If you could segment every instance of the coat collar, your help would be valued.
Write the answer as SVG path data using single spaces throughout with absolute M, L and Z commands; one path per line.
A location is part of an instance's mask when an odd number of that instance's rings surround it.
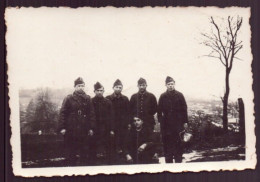
M 175 89 L 172 91 L 168 91 L 167 89 L 166 94 L 168 96 L 173 96 L 177 94 L 176 90 Z
M 138 94 L 138 96 L 146 96 L 148 92 L 146 91 L 142 93 L 139 91 Z
M 78 102 L 80 103 L 83 101 L 81 100 L 86 100 L 87 98 L 87 94 L 86 96 L 85 92 L 80 94 L 74 91 L 72 95 L 72 98 Z
M 116 98 L 122 98 L 122 94 L 121 93 L 117 95 L 114 93 L 111 95 L 113 99 Z
M 96 101 L 103 101 L 105 99 L 102 95 L 102 97 L 93 96 L 95 97 L 93 99 Z

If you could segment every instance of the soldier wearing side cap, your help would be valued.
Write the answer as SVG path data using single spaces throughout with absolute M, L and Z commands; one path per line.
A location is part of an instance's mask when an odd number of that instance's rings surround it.
M 97 157 L 100 158 L 105 158 L 105 162 L 110 164 L 113 162 L 114 158 L 114 150 L 113 152 L 114 146 L 114 137 L 115 133 L 114 132 L 115 128 L 114 123 L 114 118 L 113 109 L 111 101 L 103 96 L 104 92 L 104 88 L 98 81 L 94 86 L 94 90 L 95 96 L 92 100 L 94 107 L 96 118 L 96 129 L 95 131 L 96 135 L 95 137 L 97 145 Z
M 113 109 L 114 113 L 115 135 L 116 149 L 117 153 L 122 153 L 125 135 L 127 131 L 127 130 L 130 126 L 129 113 L 129 100 L 126 96 L 121 93 L 123 88 L 123 86 L 122 82 L 118 79 L 114 82 L 113 87 L 114 93 L 106 97 L 108 99 L 112 102 Z
M 93 105 L 90 96 L 85 93 L 84 90 L 85 84 L 82 78 L 79 78 L 74 81 L 74 85 L 75 91 L 64 99 L 60 111 L 59 125 L 59 129 L 60 133 L 64 135 L 64 142 L 65 146 L 66 156 L 67 165 L 73 165 L 73 163 L 80 163 L 91 162 L 91 159 L 93 159 L 93 155 L 91 148 L 93 140 L 92 138 L 94 133 L 93 131 L 95 127 L 95 115 Z M 78 161 L 76 155 L 81 156 Z
M 176 90 L 175 89 L 175 82 L 172 77 L 167 76 L 165 83 L 168 90 L 160 95 L 158 106 L 158 119 L 161 125 L 161 129 L 164 151 L 165 159 L 166 163 L 173 163 L 173 155 L 176 162 L 182 162 L 182 158 L 183 150 L 180 133 L 187 129 L 188 116 L 187 113 L 187 105 L 184 97 L 182 93 Z
M 155 130 L 154 129 L 155 122 L 154 115 L 156 114 L 157 110 L 157 104 L 156 97 L 151 93 L 146 90 L 147 86 L 147 83 L 145 79 L 141 78 L 138 81 L 138 87 L 139 91 L 133 95 L 132 96 L 130 100 L 130 109 L 131 119 L 133 119 L 133 117 L 137 115 L 142 118 L 143 118 L 144 126 L 146 128 L 151 131 Z

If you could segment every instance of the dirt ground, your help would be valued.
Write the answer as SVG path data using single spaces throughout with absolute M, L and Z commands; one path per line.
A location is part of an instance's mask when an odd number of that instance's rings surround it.
M 74 161 L 73 163 L 69 163 L 65 160 L 63 140 L 63 137 L 59 135 L 44 135 L 40 136 L 34 135 L 24 135 L 21 137 L 22 143 L 22 168 L 48 167 L 71 166 L 87 166 L 92 165 L 96 166 L 101 165 L 109 165 L 104 158 L 97 158 L 94 163 L 83 162 L 79 161 Z M 196 162 L 215 161 L 245 160 L 245 140 L 244 136 L 238 133 L 228 132 L 230 133 L 222 134 L 217 136 L 211 137 L 195 138 L 189 143 L 185 147 L 185 151 L 183 155 L 183 162 L 186 163 Z M 152 163 L 157 163 L 161 164 L 165 162 L 162 146 L 159 133 L 157 133 L 157 150 L 154 152 L 158 153 L 158 157 L 150 162 Z M 123 165 L 127 164 L 125 158 L 126 157 L 122 153 L 117 155 L 113 165 Z

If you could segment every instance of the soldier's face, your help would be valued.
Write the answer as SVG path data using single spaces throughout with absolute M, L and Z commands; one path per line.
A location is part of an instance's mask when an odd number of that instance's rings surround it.
M 146 91 L 147 84 L 146 86 L 145 82 L 144 84 L 139 84 L 138 87 L 140 92 L 142 92 Z
M 138 128 L 140 128 L 142 126 L 143 122 L 140 118 L 134 117 L 134 125 Z
M 123 86 L 122 85 L 118 85 L 113 88 L 115 93 L 118 94 L 122 92 Z
M 102 88 L 95 90 L 95 93 L 97 97 L 103 97 L 104 92 L 104 88 L 102 86 Z
M 75 87 L 75 91 L 78 92 L 84 92 L 85 86 L 85 84 L 77 84 Z
M 175 88 L 175 82 L 171 81 L 173 82 L 168 82 L 166 85 L 168 91 L 173 91 Z

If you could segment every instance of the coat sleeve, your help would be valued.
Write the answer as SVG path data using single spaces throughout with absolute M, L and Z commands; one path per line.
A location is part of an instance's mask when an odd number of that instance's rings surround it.
M 114 108 L 113 110 L 112 102 L 109 100 L 108 99 L 108 103 L 109 117 L 110 127 L 110 131 L 114 131 L 115 129 L 114 113 Z
M 147 130 L 144 132 L 144 136 L 143 137 L 145 138 L 144 143 L 140 144 L 141 145 L 137 147 L 139 147 L 144 144 L 146 144 L 147 145 L 145 149 L 146 150 L 147 150 L 154 146 L 155 141 L 154 134 L 154 133 L 149 130 Z
M 180 106 L 179 114 L 180 118 L 179 118 L 183 123 L 183 124 L 188 122 L 188 118 L 187 107 L 186 101 L 183 95 L 184 94 L 180 94 L 180 101 L 179 108 Z
M 151 104 L 150 113 L 151 115 L 155 115 L 157 111 L 157 101 L 155 96 L 153 95 L 151 95 Z
M 130 102 L 128 98 L 126 96 L 125 100 L 126 110 L 126 119 L 125 117 L 127 125 L 131 124 L 132 118 L 131 120 L 130 113 Z
M 158 122 L 160 122 L 162 125 L 163 121 L 163 109 L 162 111 L 163 107 L 163 103 L 162 105 L 163 101 L 163 99 L 162 94 L 159 99 L 158 106 L 158 110 L 157 112 Z
M 91 99 L 89 99 L 89 109 L 88 107 L 89 111 L 89 115 L 90 129 L 94 130 L 96 126 L 96 118 L 93 104 Z
M 132 155 L 130 153 L 132 141 L 131 140 L 131 129 L 130 131 L 128 130 L 125 136 L 124 141 L 123 147 L 124 149 L 124 154 L 127 155 L 127 154 Z
M 66 129 L 68 116 L 69 112 L 69 96 L 67 96 L 63 101 L 60 111 L 59 120 L 58 131 L 59 133 L 62 129 Z
M 129 106 L 129 116 L 130 122 L 132 120 L 135 113 L 134 113 L 136 105 L 135 101 L 135 97 L 133 94 L 130 99 Z

